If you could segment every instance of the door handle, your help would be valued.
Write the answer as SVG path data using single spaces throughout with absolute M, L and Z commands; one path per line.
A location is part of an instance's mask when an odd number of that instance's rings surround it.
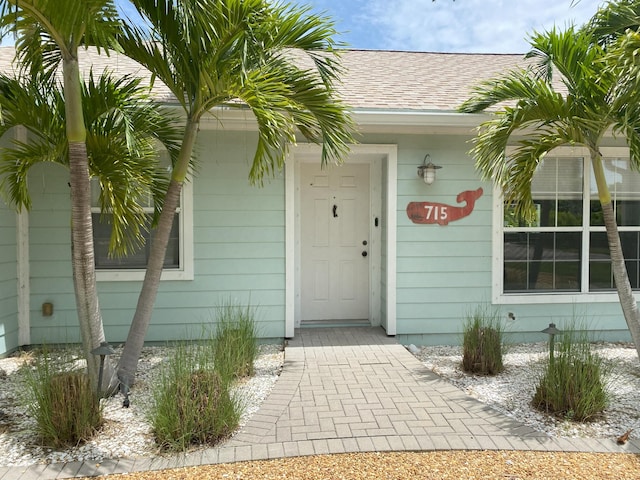
M 362 251 L 362 255 L 363 257 L 367 257 L 368 253 L 367 251 Z
M 338 206 L 334 204 L 333 207 L 332 211 L 333 213 L 333 217 L 336 218 L 338 217 L 337 210 Z

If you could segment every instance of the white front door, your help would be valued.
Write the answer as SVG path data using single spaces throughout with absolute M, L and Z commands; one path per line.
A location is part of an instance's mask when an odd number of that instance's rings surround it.
M 322 170 L 318 162 L 301 164 L 300 190 L 301 234 L 301 321 L 369 320 L 370 263 L 370 165 L 366 163 L 345 164 L 340 166 L 329 166 Z

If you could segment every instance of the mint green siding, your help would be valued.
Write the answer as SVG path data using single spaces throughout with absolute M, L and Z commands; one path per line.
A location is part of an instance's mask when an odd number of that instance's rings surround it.
M 251 186 L 248 181 L 250 163 L 255 147 L 255 133 L 219 134 L 204 131 L 199 134 L 197 172 L 193 181 L 194 224 L 192 241 L 194 245 L 194 280 L 162 281 L 147 338 L 148 342 L 197 337 L 214 322 L 216 307 L 230 301 L 255 306 L 261 336 L 267 338 L 284 337 L 284 280 L 285 272 L 283 179 L 268 180 L 262 188 Z M 70 250 L 68 175 L 64 169 L 45 164 L 31 174 L 35 207 L 31 214 L 30 233 L 32 281 L 31 286 L 31 319 L 32 343 L 79 341 L 73 289 Z M 125 341 L 141 285 L 139 281 L 99 281 L 98 287 L 107 340 L 113 343 Z M 42 302 L 54 303 L 54 316 L 43 318 L 41 311 Z
M 396 332 L 402 342 L 430 344 L 459 342 L 465 317 L 479 305 L 490 305 L 492 298 L 493 186 L 480 180 L 468 152 L 470 135 L 385 135 L 363 135 L 361 143 L 398 145 L 397 185 Z M 201 336 L 204 327 L 214 325 L 216 307 L 230 300 L 255 306 L 262 338 L 282 338 L 285 334 L 285 185 L 283 173 L 265 181 L 264 187 L 252 186 L 247 179 L 257 139 L 254 132 L 216 132 L 204 130 L 199 133 L 196 171 L 193 181 L 193 230 L 191 238 L 194 249 L 194 280 L 162 281 L 146 340 L 158 342 Z M 70 262 L 68 173 L 60 167 L 45 165 L 35 168 L 30 177 L 34 206 L 30 216 L 31 297 L 30 306 L 32 343 L 79 341 Z M 626 327 L 617 302 L 540 304 L 533 295 L 530 304 L 494 305 L 506 321 L 508 311 L 516 314 L 516 321 L 508 324 L 507 329 L 516 340 L 544 340 L 539 332 L 552 321 L 560 326 L 577 314 L 604 338 L 627 339 Z M 107 339 L 113 343 L 123 342 L 126 337 L 141 285 L 139 281 L 99 281 L 99 292 Z M 17 328 L 15 300 L 15 214 L 1 209 L 2 221 L 0 253 L 2 301 L 13 307 L 2 311 L 4 332 L 0 336 L 14 346 Z M 460 207 L 455 198 L 461 192 L 482 187 L 484 191 L 469 216 L 444 226 L 412 224 L 405 211 L 409 202 L 431 201 Z M 387 242 L 388 212 L 382 210 L 381 324 L 388 326 L 386 288 L 390 272 L 386 271 Z M 442 166 L 433 185 L 425 185 L 415 172 L 427 152 L 434 163 Z M 382 206 L 386 205 L 388 166 L 383 164 Z M 54 303 L 54 316 L 43 317 L 41 311 L 42 302 Z
M 63 167 L 52 164 L 39 164 L 30 170 L 29 185 L 33 203 L 29 216 L 30 290 L 29 313 L 30 317 L 31 339 L 32 344 L 78 342 L 80 338 L 73 290 L 70 241 L 70 208 L 68 171 Z M 53 315 L 48 317 L 42 316 L 42 305 L 45 301 L 53 304 Z
M 0 200 L 0 355 L 18 348 L 18 319 L 17 276 L 16 241 L 16 213 Z
M 395 137 L 398 144 L 397 304 L 397 335 L 403 343 L 426 344 L 459 343 L 465 318 L 478 306 L 488 306 L 495 309 L 505 321 L 507 333 L 515 340 L 543 340 L 547 338 L 538 332 L 554 321 L 560 327 L 575 318 L 581 319 L 588 328 L 596 331 L 595 338 L 627 340 L 628 334 L 619 304 L 615 301 L 608 303 L 571 302 L 551 304 L 538 303 L 533 295 L 529 304 L 505 305 L 492 305 L 492 247 L 493 195 L 491 183 L 480 181 L 472 160 L 467 154 L 471 137 L 457 136 L 406 136 Z M 483 187 L 484 193 L 477 201 L 473 212 L 469 216 L 444 226 L 413 224 L 404 210 L 411 201 L 428 201 L 457 206 L 456 196 L 466 190 L 474 190 Z M 432 161 L 444 168 L 437 171 L 437 181 L 431 185 L 425 185 L 417 175 L 417 168 L 427 152 Z M 515 313 L 516 321 L 506 321 L 508 312 Z

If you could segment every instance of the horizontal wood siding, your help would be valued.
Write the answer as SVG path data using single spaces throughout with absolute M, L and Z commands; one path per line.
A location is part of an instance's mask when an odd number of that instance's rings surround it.
M 398 144 L 398 183 L 397 326 L 399 340 L 404 343 L 433 344 L 460 343 L 465 318 L 480 306 L 494 309 L 504 321 L 507 332 L 514 341 L 546 340 L 546 336 L 538 332 L 553 322 L 560 326 L 577 319 L 594 332 L 594 339 L 625 340 L 629 337 L 618 302 L 595 304 L 584 302 L 551 305 L 537 302 L 534 295 L 529 305 L 491 305 L 492 255 L 492 184 L 481 181 L 468 154 L 470 136 L 400 136 L 393 138 Z M 455 196 L 466 190 L 474 190 L 483 187 L 483 196 L 477 200 L 474 210 L 469 216 L 444 226 L 413 224 L 404 210 L 409 202 L 438 202 L 458 207 Z M 425 185 L 417 175 L 417 167 L 428 152 L 433 163 L 442 166 L 433 185 Z M 516 321 L 508 320 L 508 312 L 514 313 Z
M 470 136 L 369 134 L 361 137 L 361 143 L 398 144 L 397 271 L 397 334 L 401 342 L 427 343 L 458 343 L 466 316 L 479 306 L 489 305 L 492 297 L 492 186 L 480 180 L 468 153 Z M 215 132 L 204 130 L 199 133 L 194 191 L 194 281 L 162 281 L 147 340 L 156 341 L 196 337 L 215 324 L 216 307 L 228 301 L 255 306 L 261 337 L 268 338 L 284 337 L 285 299 L 285 215 L 284 176 L 279 173 L 260 187 L 251 186 L 248 176 L 256 143 L 255 132 Z M 68 175 L 63 168 L 47 165 L 35 168 L 30 177 L 34 206 L 30 219 L 31 290 L 32 342 L 77 341 L 78 333 L 70 265 Z M 627 333 L 618 303 L 541 304 L 533 298 L 527 305 L 493 305 L 505 322 L 509 311 L 517 317 L 506 326 L 515 339 L 545 339 L 539 332 L 551 322 L 562 325 L 577 315 L 606 339 L 626 339 Z M 140 282 L 98 282 L 107 339 L 115 344 L 125 339 L 138 297 Z M 446 226 L 413 224 L 404 210 L 409 202 L 431 201 L 459 207 L 455 198 L 460 192 L 481 187 L 485 190 L 471 214 Z M 16 218 L 7 213 L 0 251 L 0 279 L 1 302 L 15 295 L 15 257 L 9 258 L 16 238 L 11 226 Z M 434 163 L 442 166 L 433 185 L 425 185 L 415 172 L 427 152 Z M 54 316 L 42 318 L 41 303 L 54 303 Z M 384 244 L 387 214 L 383 212 L 381 223 L 383 230 L 382 263 L 388 245 Z M 16 331 L 16 324 L 5 321 L 5 331 Z M 382 293 L 389 273 L 381 271 Z M 387 299 L 383 294 L 381 302 L 384 312 Z M 15 318 L 15 312 L 3 315 Z
M 263 189 L 249 184 L 248 174 L 255 147 L 255 134 L 219 134 L 202 130 L 199 136 L 197 148 L 198 164 L 194 181 L 194 281 L 162 281 L 146 340 L 157 341 L 200 337 L 206 328 L 214 326 L 216 307 L 230 301 L 254 306 L 260 335 L 265 338 L 279 338 L 284 336 L 284 187 L 282 178 L 267 180 Z M 63 169 L 46 164 L 32 172 L 34 206 L 30 221 L 31 267 L 31 322 L 33 343 L 48 342 L 73 342 L 79 340 L 72 278 L 70 250 L 68 173 Z M 107 340 L 116 343 L 125 341 L 142 282 L 110 282 L 100 281 L 98 287 Z M 53 302 L 55 315 L 43 318 L 41 311 L 42 302 Z
M 18 314 L 17 281 L 16 238 L 16 215 L 14 211 L 0 200 L 0 356 L 18 348 Z

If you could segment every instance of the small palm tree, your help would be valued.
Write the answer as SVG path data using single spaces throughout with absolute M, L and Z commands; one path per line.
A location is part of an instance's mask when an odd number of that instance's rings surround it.
M 322 162 L 342 160 L 352 139 L 352 123 L 347 107 L 337 99 L 334 88 L 340 69 L 333 39 L 333 25 L 327 18 L 309 13 L 308 9 L 280 5 L 264 0 L 133 0 L 133 4 L 152 28 L 151 37 L 141 28 L 130 25 L 121 41 L 125 53 L 144 66 L 168 87 L 182 107 L 186 118 L 181 152 L 172 170 L 170 183 L 151 249 L 145 277 L 135 313 L 119 365 L 118 376 L 125 385 L 132 385 L 157 293 L 169 234 L 182 186 L 189 172 L 200 119 L 216 106 L 247 107 L 253 112 L 258 125 L 258 144 L 250 174 L 252 180 L 259 183 L 264 175 L 272 174 L 283 166 L 289 146 L 295 143 L 297 130 L 308 140 L 323 144 Z M 310 60 L 311 68 L 301 67 L 304 63 L 295 60 Z
M 87 82 L 81 85 L 82 112 L 87 125 L 86 144 L 90 160 L 89 167 L 90 174 L 100 186 L 99 207 L 113 226 L 109 249 L 113 255 L 126 254 L 140 247 L 144 241 L 142 230 L 147 223 L 147 215 L 136 199 L 151 193 L 160 206 L 169 181 L 159 167 L 157 144 L 162 141 L 172 153 L 176 153 L 178 137 L 172 123 L 172 117 L 148 98 L 148 88 L 141 87 L 138 79 L 126 77 L 115 80 L 106 72 L 97 78 L 90 74 Z M 0 138 L 16 127 L 23 128 L 27 134 L 27 141 L 14 141 L 2 150 L 0 161 L 0 189 L 17 209 L 31 207 L 27 178 L 31 167 L 42 162 L 54 163 L 70 168 L 69 150 L 65 128 L 65 99 L 59 84 L 41 73 L 34 76 L 10 77 L 0 74 L 0 110 L 2 114 L 0 125 Z
M 611 257 L 613 274 L 624 316 L 640 357 L 640 316 L 625 266 L 611 195 L 606 181 L 600 147 L 603 137 L 612 129 L 626 140 L 630 148 L 632 165 L 637 169 L 640 165 L 640 112 L 635 92 L 619 87 L 623 67 L 611 57 L 588 30 L 570 27 L 563 31 L 554 30 L 533 35 L 531 41 L 533 49 L 529 56 L 538 60 L 537 64 L 525 69 L 511 71 L 501 77 L 482 83 L 474 89 L 472 96 L 460 107 L 460 111 L 468 113 L 482 112 L 491 107 L 499 106 L 491 119 L 481 124 L 471 152 L 484 178 L 493 180 L 503 193 L 505 204 L 513 204 L 516 216 L 530 219 L 533 209 L 530 184 L 537 168 L 545 154 L 562 145 L 583 145 L 588 149 L 604 220 Z M 553 75 L 559 75 L 564 92 L 557 91 L 551 81 Z M 512 141 L 516 146 L 507 158 L 506 149 Z M 519 140 L 512 139 L 517 133 Z
M 0 37 L 12 32 L 16 37 L 16 53 L 21 65 L 33 76 L 40 74 L 52 79 L 58 67 L 62 66 L 65 113 L 63 124 L 65 128 L 69 162 L 72 211 L 72 234 L 73 276 L 77 310 L 84 352 L 88 363 L 90 378 L 97 384 L 98 360 L 89 352 L 105 340 L 96 287 L 90 200 L 90 185 L 86 141 L 86 129 L 82 106 L 82 99 L 78 49 L 84 45 L 97 45 L 106 50 L 115 45 L 116 34 L 121 29 L 114 0 L 0 0 Z

